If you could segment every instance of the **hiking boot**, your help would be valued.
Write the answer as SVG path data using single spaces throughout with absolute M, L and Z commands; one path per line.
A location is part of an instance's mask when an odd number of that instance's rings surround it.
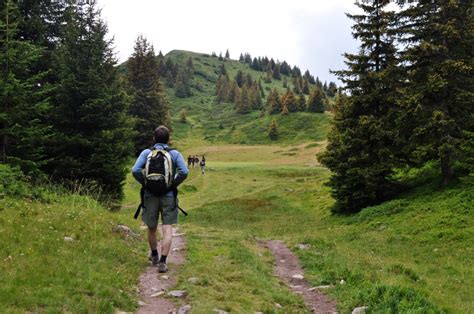
M 168 272 L 168 268 L 166 263 L 162 262 L 161 261 L 158 265 L 158 272 L 160 273 L 164 273 Z
M 159 259 L 158 255 L 154 256 L 151 256 L 150 254 L 149 259 L 151 262 L 153 266 L 157 266 L 159 263 Z

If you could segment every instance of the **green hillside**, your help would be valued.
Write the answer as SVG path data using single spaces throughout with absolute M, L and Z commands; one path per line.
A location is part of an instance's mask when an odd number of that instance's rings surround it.
M 204 140 L 215 143 L 262 144 L 271 142 L 268 136 L 268 128 L 273 118 L 277 121 L 280 137 L 277 141 L 287 143 L 296 143 L 304 141 L 319 141 L 325 139 L 328 130 L 329 114 L 324 114 L 301 112 L 294 112 L 285 117 L 280 114 L 260 116 L 260 111 L 254 111 L 248 114 L 240 114 L 236 113 L 234 104 L 228 103 L 217 104 L 215 98 L 216 84 L 220 65 L 223 64 L 232 80 L 239 70 L 251 75 L 255 81 L 261 79 L 266 97 L 271 89 L 276 88 L 282 95 L 286 90 L 282 83 L 286 76 L 288 87 L 292 88 L 291 77 L 283 75 L 281 80 L 273 80 L 269 83 L 264 82 L 265 73 L 253 70 L 247 64 L 234 60 L 225 59 L 221 61 L 216 57 L 205 54 L 175 50 L 168 53 L 164 58 L 170 58 L 177 64 L 183 66 L 191 56 L 194 67 L 194 76 L 192 86 L 192 96 L 185 98 L 175 97 L 175 88 L 167 88 L 167 95 L 171 105 L 173 121 L 174 139 L 183 139 L 189 130 L 197 134 Z M 188 117 L 187 123 L 180 123 L 180 113 L 183 108 L 187 109 Z

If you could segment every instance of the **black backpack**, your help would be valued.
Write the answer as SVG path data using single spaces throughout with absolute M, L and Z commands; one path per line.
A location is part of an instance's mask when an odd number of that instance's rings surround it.
M 173 150 L 169 148 L 158 149 L 153 147 L 147 158 L 144 171 L 145 182 L 140 191 L 140 202 L 134 216 L 134 220 L 138 218 L 141 208 L 144 208 L 144 197 L 145 189 L 147 190 L 156 196 L 161 196 L 172 190 L 175 199 L 177 199 L 178 191 L 176 187 L 173 188 L 173 179 L 174 177 L 172 156 L 168 153 Z M 184 210 L 176 204 L 177 208 L 186 216 L 188 215 Z
M 167 193 L 172 185 L 174 176 L 173 173 L 173 163 L 171 155 L 169 154 L 170 148 L 166 148 L 162 149 L 153 148 L 147 157 L 144 172 L 145 182 L 144 186 L 146 190 L 157 196 L 163 195 Z

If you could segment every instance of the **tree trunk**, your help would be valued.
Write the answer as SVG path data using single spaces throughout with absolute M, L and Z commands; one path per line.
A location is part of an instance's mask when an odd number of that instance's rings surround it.
M 441 171 L 443 179 L 443 184 L 445 185 L 451 182 L 454 176 L 454 172 L 452 166 L 450 156 L 447 154 L 440 156 L 441 167 Z

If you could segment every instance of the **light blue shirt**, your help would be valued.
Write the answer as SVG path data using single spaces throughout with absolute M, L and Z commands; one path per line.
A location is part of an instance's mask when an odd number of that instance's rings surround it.
M 175 174 L 173 182 L 174 185 L 177 186 L 183 182 L 186 178 L 188 174 L 188 170 L 186 166 L 182 155 L 176 150 L 172 150 L 168 153 L 171 155 L 172 161 L 173 173 Z M 147 157 L 151 151 L 150 149 L 144 149 L 141 153 L 137 159 L 132 169 L 132 173 L 134 177 L 140 184 L 144 184 L 144 177 L 143 170 L 147 161 Z M 169 148 L 167 144 L 158 143 L 153 146 L 158 149 L 162 149 Z M 166 194 L 166 196 L 173 196 L 173 192 L 171 191 Z M 150 192 L 146 191 L 146 195 L 147 195 Z

